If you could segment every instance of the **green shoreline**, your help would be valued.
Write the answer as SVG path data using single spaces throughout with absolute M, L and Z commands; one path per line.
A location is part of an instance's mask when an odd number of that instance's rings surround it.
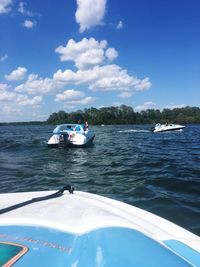
M 104 107 L 99 109 L 91 107 L 91 108 L 68 113 L 64 111 L 60 111 L 52 113 L 46 121 L 38 121 L 16 122 L 0 122 L 0 126 L 7 125 L 52 125 L 66 123 L 76 123 L 80 120 L 83 122 L 87 120 L 90 125 L 111 125 L 122 124 L 120 125 L 129 124 L 154 124 L 159 122 L 162 123 L 174 123 L 172 122 L 183 124 L 196 123 L 200 123 L 200 107 L 190 107 L 188 106 L 183 108 L 165 109 L 161 111 L 157 109 L 148 109 L 144 111 L 139 112 L 135 112 L 131 106 L 122 105 L 118 107 Z

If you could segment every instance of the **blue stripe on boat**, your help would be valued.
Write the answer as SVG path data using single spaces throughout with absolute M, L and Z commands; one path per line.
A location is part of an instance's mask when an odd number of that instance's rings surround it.
M 175 254 L 169 249 L 138 231 L 131 229 L 119 227 L 110 227 L 97 229 L 81 235 L 59 231 L 52 228 L 39 227 L 35 226 L 0 226 L 0 241 L 19 243 L 28 247 L 29 251 L 18 260 L 15 264 L 16 267 L 29 266 L 29 267 L 42 266 L 66 267 L 67 266 L 90 267 L 98 266 L 99 267 L 131 267 L 135 266 L 140 267 L 147 267 L 151 266 L 158 267 L 162 266 L 163 267 L 187 267 L 192 265 Z M 173 242 L 166 241 L 167 246 L 177 249 L 178 245 Z M 180 246 L 183 253 L 184 246 Z
M 180 255 L 197 266 L 200 266 L 200 253 L 192 249 L 192 248 L 181 242 L 176 240 L 168 240 L 163 242 L 170 248 L 175 251 Z

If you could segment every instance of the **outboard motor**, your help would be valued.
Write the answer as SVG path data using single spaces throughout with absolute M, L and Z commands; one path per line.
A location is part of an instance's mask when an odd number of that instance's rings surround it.
M 58 147 L 61 148 L 65 148 L 67 146 L 68 142 L 68 137 L 69 137 L 68 133 L 61 133 L 59 136 L 59 140 Z

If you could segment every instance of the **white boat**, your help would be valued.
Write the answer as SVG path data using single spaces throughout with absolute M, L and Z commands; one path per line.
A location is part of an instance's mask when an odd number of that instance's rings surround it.
M 85 125 L 81 124 L 61 124 L 56 127 L 53 132 L 53 136 L 49 139 L 48 144 L 49 147 L 63 147 L 72 146 L 81 147 L 86 146 L 92 143 L 95 136 L 94 132 L 85 127 Z
M 152 132 L 160 132 L 173 131 L 182 130 L 186 127 L 185 126 L 176 124 L 162 124 L 158 123 L 155 125 L 156 126 L 152 128 Z
M 51 191 L 0 194 L 0 266 L 6 267 L 10 266 L 23 267 L 47 266 L 58 267 L 135 267 L 148 267 L 152 266 L 157 267 L 183 267 L 200 266 L 200 237 L 184 229 L 179 226 L 153 214 L 130 205 L 121 202 L 97 195 L 79 191 L 73 192 L 72 186 L 68 186 L 57 192 Z M 66 188 L 70 192 L 65 192 Z

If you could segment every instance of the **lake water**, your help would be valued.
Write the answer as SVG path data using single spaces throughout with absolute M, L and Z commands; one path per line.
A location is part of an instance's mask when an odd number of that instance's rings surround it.
M 77 190 L 86 191 L 117 199 L 152 212 L 174 222 L 195 233 L 200 235 L 200 125 L 188 125 L 183 132 L 151 133 L 149 125 L 122 125 L 118 126 L 91 126 L 95 133 L 94 145 L 88 148 L 51 149 L 46 146 L 54 126 L 0 126 L 0 193 L 11 192 L 60 189 L 67 184 L 73 184 Z

